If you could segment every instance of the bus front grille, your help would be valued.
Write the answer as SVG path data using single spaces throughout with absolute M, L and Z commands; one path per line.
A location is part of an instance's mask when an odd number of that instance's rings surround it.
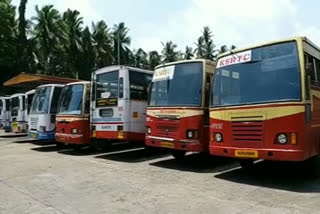
M 173 125 L 167 126 L 169 125 L 157 125 L 156 128 L 156 134 L 157 136 L 172 137 L 176 137 L 178 133 L 178 127 L 176 126 L 171 126 Z
M 30 118 L 30 129 L 33 130 L 37 130 L 38 120 L 38 118 Z
M 232 133 L 233 141 L 236 142 L 262 142 L 263 140 L 263 135 L 264 125 L 263 121 L 233 121 L 232 124 Z

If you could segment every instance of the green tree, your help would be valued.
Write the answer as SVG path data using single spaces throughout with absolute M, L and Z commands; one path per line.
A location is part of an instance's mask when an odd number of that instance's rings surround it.
M 14 90 L 3 88 L 3 82 L 7 80 L 12 77 L 18 73 L 17 66 L 17 45 L 16 47 L 17 39 L 17 33 L 16 29 L 17 25 L 15 18 L 15 12 L 16 8 L 11 4 L 11 0 L 0 0 L 0 24 L 1 22 L 0 29 L 0 69 L 1 73 L 0 80 L 1 85 L 0 86 L 0 95 L 4 95 L 8 93 L 14 92 Z
M 89 29 L 89 27 L 86 27 L 81 33 L 81 48 L 82 52 L 80 52 L 79 72 L 79 79 L 88 80 L 92 79 L 91 78 L 91 73 L 95 68 L 96 52 L 96 50 L 94 46 L 95 42 Z
M 162 54 L 164 64 L 165 63 L 177 61 L 179 58 L 179 52 L 175 49 L 177 49 L 177 45 L 172 42 L 173 41 L 169 41 L 165 43 L 162 43 L 163 47 Z
M 214 60 L 216 56 L 215 53 L 216 52 L 214 43 L 212 38 L 213 36 L 211 31 L 209 27 L 207 26 L 205 26 L 202 31 L 203 35 L 202 34 L 204 44 L 203 48 L 204 52 L 204 56 L 203 56 L 205 59 Z
M 135 59 L 135 63 L 134 66 L 139 68 L 146 69 L 148 68 L 148 54 L 141 48 L 139 48 L 134 54 Z
M 80 65 L 81 61 L 81 57 L 82 45 L 81 46 L 82 38 L 82 31 L 83 19 L 78 11 L 68 9 L 63 15 L 63 19 L 66 25 L 67 31 L 67 40 L 64 48 L 66 52 L 66 69 L 67 69 L 70 76 L 78 78 L 79 76 Z
M 65 75 L 61 61 L 64 61 L 65 56 L 63 48 L 63 44 L 65 43 L 67 35 L 67 28 L 65 23 L 62 19 L 59 11 L 53 8 L 53 5 L 47 5 L 40 9 L 36 6 L 35 8 L 36 12 L 36 16 L 31 19 L 34 21 L 34 29 L 33 33 L 36 41 L 36 56 L 39 63 L 39 68 L 41 73 L 56 75 L 60 75 L 61 76 Z
M 203 58 L 204 58 L 205 48 L 204 40 L 202 36 L 198 38 L 196 44 L 195 42 L 196 48 L 194 51 L 195 55 L 196 53 L 196 58 L 200 59 Z
M 95 51 L 96 61 L 95 63 L 97 68 L 108 66 L 112 64 L 114 60 L 114 57 L 112 53 L 113 46 L 112 41 L 112 36 L 109 29 L 107 25 L 104 21 L 100 21 L 95 24 L 94 22 L 92 25 L 93 34 L 92 32 L 93 43 L 94 41 L 93 46 Z
M 227 45 L 223 45 L 223 47 L 222 45 L 218 51 L 218 54 L 221 54 L 226 52 L 229 51 L 229 47 L 228 49 Z
M 148 55 L 148 69 L 150 70 L 154 70 L 155 67 L 161 64 L 161 55 L 156 51 L 150 51 Z
M 191 47 L 187 46 L 186 47 L 184 54 L 184 57 L 182 57 L 186 60 L 189 60 L 193 58 L 194 57 L 193 50 Z
M 114 63 L 118 63 L 120 61 L 120 64 L 127 65 L 125 64 L 129 64 L 130 59 L 131 51 L 129 47 L 131 43 L 131 39 L 129 35 L 128 36 L 129 30 L 125 25 L 126 24 L 122 22 L 113 26 L 113 32 L 114 50 L 113 52 L 115 57 L 117 61 Z M 120 60 L 117 58 L 119 58 L 120 55 Z

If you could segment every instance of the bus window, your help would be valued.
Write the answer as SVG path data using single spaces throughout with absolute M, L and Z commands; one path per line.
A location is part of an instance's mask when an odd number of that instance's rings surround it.
M 148 97 L 148 87 L 152 79 L 152 75 L 150 74 L 133 71 L 129 71 L 130 90 L 130 99 L 147 101 Z
M 3 107 L 4 109 L 3 103 L 4 105 L 3 100 L 0 99 L 0 115 L 2 115 Z
M 124 84 L 123 78 L 122 76 L 119 80 L 119 98 L 124 98 L 124 90 L 123 89 L 124 85 L 123 82 Z
M 56 114 L 57 112 L 59 98 L 61 93 L 62 89 L 61 87 L 55 87 L 54 89 L 54 93 L 53 93 L 51 106 L 50 111 L 51 114 Z
M 25 103 L 26 105 L 25 101 L 26 102 L 25 100 L 25 96 L 23 96 L 22 99 L 22 109 L 24 112 L 25 108 Z

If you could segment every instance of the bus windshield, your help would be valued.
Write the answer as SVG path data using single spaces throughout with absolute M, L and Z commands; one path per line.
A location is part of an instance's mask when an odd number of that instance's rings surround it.
M 26 99 L 26 103 L 28 115 L 30 112 L 32 103 L 34 95 L 35 94 L 29 94 Z
M 11 99 L 11 105 L 12 109 L 11 110 L 11 114 L 12 116 L 16 116 L 18 115 L 19 105 L 19 97 L 15 97 Z
M 203 69 L 203 64 L 200 62 L 193 62 L 189 63 L 186 63 L 168 66 L 159 68 L 155 71 L 151 88 L 151 93 L 149 101 L 149 106 L 153 107 L 160 106 L 201 106 L 202 98 Z
M 50 86 L 46 87 L 43 87 L 39 88 L 38 87 L 35 93 L 31 109 L 31 114 L 43 114 L 48 113 L 49 109 L 50 99 L 52 87 Z
M 109 72 L 97 75 L 96 90 L 96 106 L 98 107 L 111 106 L 117 106 L 118 94 L 118 83 L 119 71 L 112 71 L 114 72 Z
M 82 111 L 84 85 L 80 84 L 76 84 L 78 85 L 68 85 L 63 88 L 59 102 L 58 114 L 63 115 L 80 115 Z
M 288 42 L 258 48 L 224 57 L 218 60 L 218 65 L 216 74 L 213 82 L 212 93 L 211 106 L 216 107 L 256 104 L 291 101 L 301 101 L 300 76 L 298 54 L 297 46 L 295 42 Z M 235 62 L 242 57 L 246 62 Z

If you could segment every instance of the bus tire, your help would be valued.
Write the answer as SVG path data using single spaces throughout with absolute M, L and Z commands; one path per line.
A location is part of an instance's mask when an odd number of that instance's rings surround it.
M 105 150 L 109 147 L 109 142 L 104 142 L 101 140 L 93 140 L 91 143 L 92 149 L 93 147 L 95 151 L 101 152 Z
M 243 160 L 239 160 L 240 166 L 244 169 L 250 169 L 254 164 L 254 160 L 248 159 L 241 159 Z
M 58 150 L 63 148 L 64 144 L 60 143 L 61 142 L 56 142 L 56 147 Z
M 176 150 L 172 152 L 172 156 L 177 160 L 183 160 L 184 159 L 186 155 L 186 151 L 184 151 Z

